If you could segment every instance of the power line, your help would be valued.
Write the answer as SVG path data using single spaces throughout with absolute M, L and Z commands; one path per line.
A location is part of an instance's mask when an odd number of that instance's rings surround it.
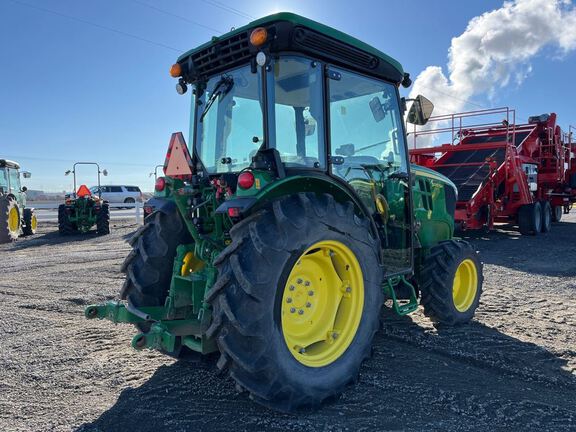
M 221 9 L 228 12 L 235 14 L 243 18 L 251 20 L 257 19 L 255 17 L 248 14 L 232 7 L 221 3 L 221 2 L 217 1 L 207 0 L 201 0 L 205 3 Z
M 28 160 L 46 162 L 51 162 L 74 163 L 78 162 L 77 160 L 53 158 L 35 157 L 20 155 L 9 154 L 4 157 L 14 160 Z M 149 168 L 153 164 L 139 164 L 131 163 L 115 162 L 97 161 L 101 165 L 115 165 L 120 166 L 141 167 L 145 167 Z
M 9 0 L 10 2 L 33 9 L 34 9 L 62 17 L 71 20 L 75 21 L 101 29 L 144 42 L 179 53 L 186 51 L 182 49 L 173 47 L 160 42 L 158 42 L 145 38 L 120 30 L 100 24 L 95 23 L 87 20 L 70 15 L 55 11 L 54 10 L 38 6 L 16 0 Z
M 222 31 L 214 28 L 201 23 L 195 21 L 188 18 L 154 6 L 142 1 L 136 0 L 131 0 L 132 2 L 137 4 L 148 8 L 169 16 L 182 20 L 188 23 L 193 24 L 208 30 L 218 33 L 225 33 Z

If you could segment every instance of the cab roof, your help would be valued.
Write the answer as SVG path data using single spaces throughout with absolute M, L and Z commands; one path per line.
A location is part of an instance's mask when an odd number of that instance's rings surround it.
M 21 166 L 17 163 L 13 161 L 5 159 L 0 159 L 0 168 L 8 168 L 19 169 L 20 167 Z
M 257 27 L 265 27 L 272 35 L 268 48 L 271 52 L 284 51 L 301 51 L 335 64 L 342 64 L 400 83 L 405 76 L 401 63 L 375 48 L 345 33 L 325 25 L 293 13 L 282 12 L 261 18 L 221 36 L 215 37 L 210 41 L 181 55 L 177 61 L 183 66 L 189 82 L 231 67 L 236 63 L 244 62 L 259 50 L 249 44 L 249 31 Z M 199 70 L 209 62 L 211 63 L 207 70 Z

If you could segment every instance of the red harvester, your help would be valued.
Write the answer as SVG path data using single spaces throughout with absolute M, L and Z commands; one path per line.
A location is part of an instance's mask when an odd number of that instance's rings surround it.
M 557 117 L 555 113 L 530 117 L 527 124 L 516 124 L 514 110 L 499 108 L 432 117 L 428 123 L 430 129 L 411 132 L 414 148 L 410 152 L 412 162 L 435 170 L 451 179 L 457 187 L 459 192 L 455 213 L 455 221 L 459 229 L 492 229 L 495 222 L 514 222 L 518 224 L 521 233 L 533 235 L 550 230 L 552 221 L 559 221 L 564 213 L 568 213 L 576 199 L 576 144 L 572 138 L 572 127 L 565 134 L 556 123 Z M 452 134 L 452 144 L 417 149 L 418 138 L 444 136 Z M 503 119 L 497 123 L 491 120 L 497 117 Z

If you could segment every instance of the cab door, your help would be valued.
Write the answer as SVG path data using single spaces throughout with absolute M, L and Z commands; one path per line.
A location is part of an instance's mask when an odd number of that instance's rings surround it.
M 412 271 L 412 223 L 409 172 L 402 120 L 399 108 L 397 89 L 394 85 L 344 70 L 332 68 L 329 72 L 327 82 L 329 98 L 330 138 L 330 154 L 342 163 L 332 166 L 332 173 L 340 177 L 350 185 L 371 212 L 379 227 L 386 276 L 408 273 Z

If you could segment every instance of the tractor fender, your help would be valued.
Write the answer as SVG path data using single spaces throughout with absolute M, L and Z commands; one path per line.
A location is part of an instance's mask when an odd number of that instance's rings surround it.
M 157 197 L 153 197 L 148 200 L 147 205 L 153 208 L 154 211 L 159 211 L 167 215 L 171 214 L 175 212 L 177 208 L 176 203 L 171 199 L 161 198 Z
M 277 180 L 266 186 L 254 196 L 246 197 L 239 197 L 225 202 L 217 208 L 216 213 L 224 213 L 231 207 L 235 207 L 239 208 L 241 214 L 245 216 L 257 210 L 271 200 L 302 192 L 311 192 L 319 194 L 329 194 L 333 196 L 336 201 L 343 203 L 348 202 L 352 202 L 355 208 L 356 213 L 369 219 L 373 232 L 377 237 L 377 231 L 375 223 L 369 210 L 360 200 L 348 184 L 334 177 L 324 174 L 307 172 L 302 174 L 294 175 Z

